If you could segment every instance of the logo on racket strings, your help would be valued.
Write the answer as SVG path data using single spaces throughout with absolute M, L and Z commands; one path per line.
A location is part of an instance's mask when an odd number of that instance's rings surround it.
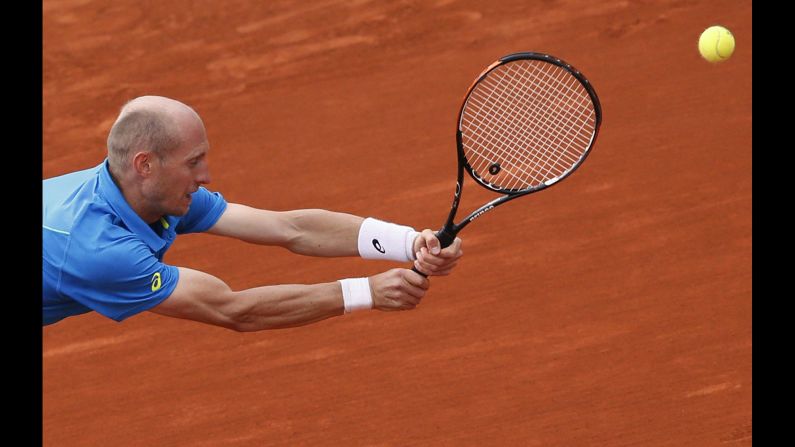
M 385 249 L 381 246 L 380 242 L 376 239 L 372 239 L 372 244 L 377 251 L 383 254 L 385 253 Z

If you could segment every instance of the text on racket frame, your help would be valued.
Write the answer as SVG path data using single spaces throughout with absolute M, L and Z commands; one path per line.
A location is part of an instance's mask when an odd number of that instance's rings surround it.
M 468 219 L 468 222 L 471 222 L 485 213 L 489 211 L 494 208 L 494 205 L 491 205 L 486 208 L 478 212 Z

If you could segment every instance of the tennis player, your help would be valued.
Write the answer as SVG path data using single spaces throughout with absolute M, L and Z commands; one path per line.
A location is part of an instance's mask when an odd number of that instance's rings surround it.
M 119 322 L 145 311 L 215 325 L 241 332 L 301 326 L 359 310 L 372 309 L 387 311 L 414 309 L 429 290 L 429 279 L 407 268 L 395 268 L 370 277 L 346 278 L 327 283 L 268 285 L 235 292 L 220 279 L 208 273 L 164 263 L 162 259 L 178 234 L 205 232 L 263 245 L 281 246 L 297 254 L 326 257 L 347 256 L 407 262 L 426 275 L 448 275 L 463 255 L 460 238 L 444 250 L 430 229 L 419 232 L 410 227 L 349 214 L 316 209 L 275 212 L 227 202 L 221 194 L 204 188 L 211 180 L 207 158 L 210 148 L 203 122 L 192 108 L 171 98 L 144 95 L 124 104 L 107 140 L 108 156 L 99 166 L 43 180 L 43 325 L 50 325 L 68 317 L 93 311 Z

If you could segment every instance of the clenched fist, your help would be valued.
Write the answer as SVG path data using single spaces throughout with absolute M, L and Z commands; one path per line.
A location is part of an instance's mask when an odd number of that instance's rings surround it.
M 434 232 L 429 229 L 425 229 L 416 238 L 413 243 L 413 248 L 417 258 L 414 263 L 414 267 L 421 272 L 427 275 L 442 276 L 449 275 L 460 259 L 463 255 L 462 244 L 462 240 L 456 237 L 451 245 L 443 249 L 440 248 L 441 244 Z
M 421 275 L 409 269 L 396 268 L 370 277 L 368 277 L 373 301 L 373 308 L 383 311 L 409 310 L 415 308 L 420 302 L 430 285 L 429 280 Z

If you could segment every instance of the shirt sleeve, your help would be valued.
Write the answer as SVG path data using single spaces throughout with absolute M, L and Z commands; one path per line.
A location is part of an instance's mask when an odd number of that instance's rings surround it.
M 206 231 L 216 223 L 226 209 L 227 203 L 223 196 L 217 192 L 212 192 L 203 187 L 199 187 L 199 189 L 191 195 L 192 200 L 187 214 L 182 217 L 175 230 L 177 234 L 181 234 L 202 232 Z
M 170 296 L 177 284 L 179 277 L 178 268 L 160 262 L 144 243 L 131 236 L 116 240 L 110 245 L 97 245 L 95 241 L 72 240 L 59 282 L 58 292 L 113 320 L 120 321 L 156 306 Z

